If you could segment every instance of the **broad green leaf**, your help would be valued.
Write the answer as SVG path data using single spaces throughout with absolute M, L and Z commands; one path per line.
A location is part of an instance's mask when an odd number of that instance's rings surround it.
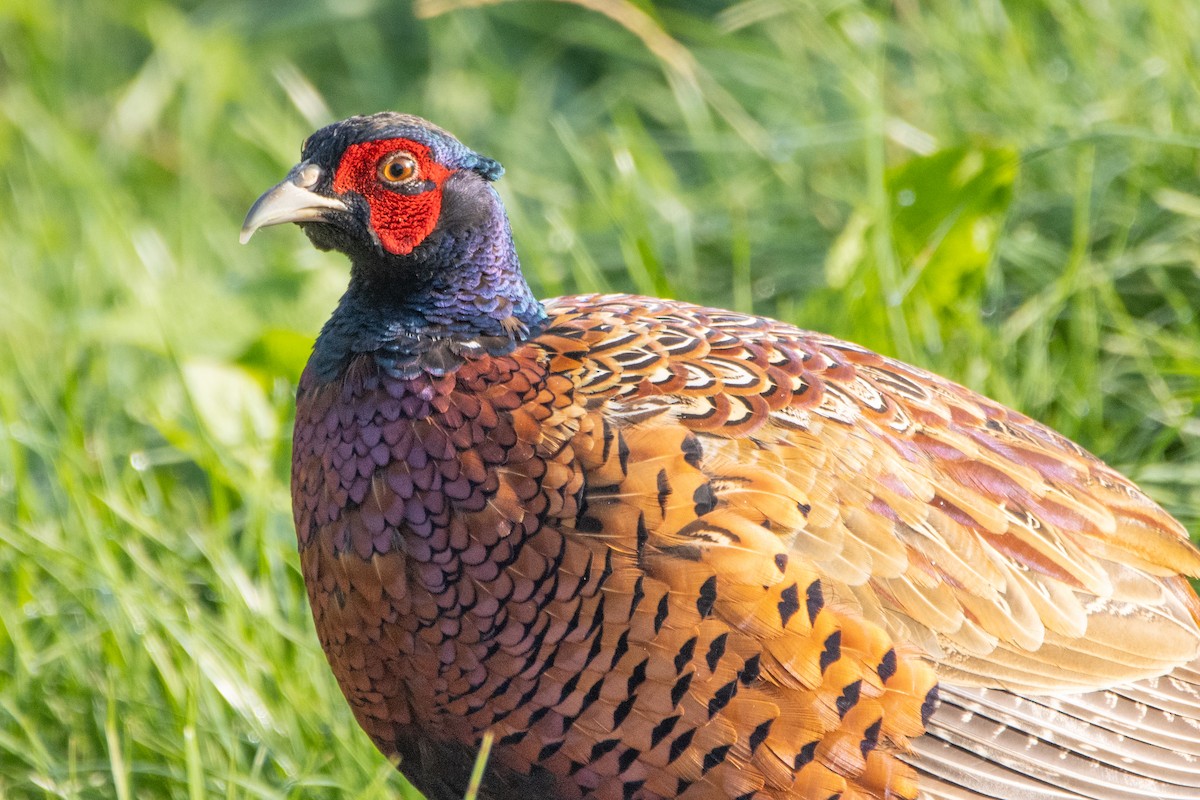
M 1008 210 L 1017 173 L 1018 155 L 1010 146 L 989 148 L 962 146 L 913 159 L 889 171 L 887 185 L 892 211 L 892 239 L 906 286 L 921 282 L 925 297 L 940 312 L 955 306 L 963 292 L 978 295 L 985 271 L 994 255 L 997 238 Z

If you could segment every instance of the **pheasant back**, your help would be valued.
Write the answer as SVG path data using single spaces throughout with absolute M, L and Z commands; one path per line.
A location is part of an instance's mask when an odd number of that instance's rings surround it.
M 399 377 L 377 356 L 358 357 L 340 382 L 301 386 L 294 468 L 302 562 L 322 644 L 359 720 L 372 738 L 429 796 L 456 797 L 482 732 L 492 730 L 499 744 L 484 796 L 514 796 L 542 784 L 558 797 L 916 797 L 916 775 L 896 757 L 926 725 L 938 695 L 928 653 L 941 652 L 948 672 L 1029 684 L 1071 686 L 1073 674 L 1033 677 L 1041 663 L 1066 654 L 1079 668 L 1093 661 L 1125 677 L 1166 669 L 1195 650 L 1194 600 L 1181 578 L 1143 576 L 1145 640 L 1160 643 L 1119 666 L 1100 663 L 1126 641 L 1096 642 L 1096 620 L 1131 613 L 1110 601 L 1113 566 L 1088 539 L 1107 526 L 1107 556 L 1170 563 L 1194 556 L 1179 536 L 1162 537 L 1160 553 L 1120 538 L 1164 515 L 1120 477 L 1047 429 L 946 382 L 841 342 L 754 317 L 618 295 L 558 301 L 546 332 L 507 356 L 471 359 L 444 376 Z

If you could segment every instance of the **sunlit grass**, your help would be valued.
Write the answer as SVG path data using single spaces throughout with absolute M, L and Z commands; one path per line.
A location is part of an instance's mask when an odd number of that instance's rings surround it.
M 305 134 L 337 116 L 391 107 L 426 115 L 505 164 L 504 193 L 528 275 L 543 294 L 628 289 L 771 314 L 915 360 L 1046 420 L 1134 477 L 1196 532 L 1200 532 L 1200 66 L 1200 6 L 1185 0 L 1069 2 L 742 2 L 702 14 L 692 2 L 641 8 L 657 29 L 654 49 L 604 15 L 566 3 L 507 2 L 418 20 L 394 4 L 264 4 L 12 0 L 0 11 L 0 584 L 0 797 L 393 798 L 404 784 L 356 727 L 320 654 L 296 565 L 287 486 L 291 395 L 309 343 L 345 283 L 345 266 L 291 230 L 272 231 L 240 249 L 236 233 L 246 206 L 293 163 Z M 658 56 L 686 52 L 685 69 Z

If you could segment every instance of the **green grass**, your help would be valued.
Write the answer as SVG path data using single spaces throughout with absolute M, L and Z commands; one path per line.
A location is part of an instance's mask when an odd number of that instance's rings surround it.
M 297 568 L 287 489 L 291 394 L 308 346 L 346 280 L 341 259 L 313 251 L 297 230 L 271 230 L 241 249 L 236 232 L 249 202 L 286 172 L 308 131 L 341 115 L 391 108 L 424 114 L 507 165 L 504 193 L 529 277 L 543 294 L 623 289 L 754 310 L 859 341 L 961 380 L 1050 423 L 1126 472 L 1200 534 L 1200 43 L 1200 6 L 1190 0 L 929 0 L 641 4 L 601 3 L 620 19 L 641 21 L 636 36 L 609 17 L 568 3 L 509 2 L 418 19 L 398 3 L 288 3 L 7 0 L 0 2 L 0 605 L 0 796 L 7 798 L 180 798 L 395 797 L 404 784 L 355 727 L 318 650 Z

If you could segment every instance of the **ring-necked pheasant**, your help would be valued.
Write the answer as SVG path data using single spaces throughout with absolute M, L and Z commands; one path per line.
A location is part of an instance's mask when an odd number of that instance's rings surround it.
M 1183 575 L 1200 575 L 1200 558 L 1181 526 L 1124 478 L 1055 432 L 949 381 L 842 341 L 775 321 L 671 301 L 624 295 L 536 300 L 521 274 L 502 203 L 491 185 L 503 169 L 421 118 L 385 112 L 328 125 L 305 141 L 301 162 L 249 210 L 242 240 L 262 226 L 297 221 L 318 248 L 342 250 L 353 262 L 349 288 L 320 336 L 300 382 L 293 456 L 294 513 L 303 571 L 321 644 L 361 727 L 417 787 L 436 800 L 459 798 L 484 731 L 497 737 L 480 795 L 485 798 L 914 798 L 1036 800 L 1079 798 L 1200 798 L 1200 604 Z

